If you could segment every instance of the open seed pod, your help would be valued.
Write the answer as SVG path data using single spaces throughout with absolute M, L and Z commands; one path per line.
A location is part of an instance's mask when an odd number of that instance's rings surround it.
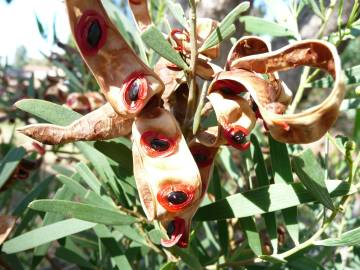
M 264 39 L 259 37 L 253 36 L 245 36 L 238 40 L 238 41 L 232 48 L 229 53 L 226 65 L 226 70 L 231 70 L 233 62 L 241 58 L 248 56 L 259 55 L 257 54 L 267 53 L 271 51 L 271 44 Z M 284 105 L 284 110 L 278 113 L 284 113 L 286 108 L 290 103 L 292 99 L 292 93 L 289 89 L 284 82 L 280 81 L 279 76 L 277 72 L 272 72 L 270 73 L 266 73 L 267 80 L 271 85 L 274 91 L 272 91 L 273 101 L 277 100 L 276 101 Z
M 114 111 L 113 107 L 108 103 L 93 112 L 87 114 L 71 124 L 65 127 L 51 124 L 34 124 L 19 128 L 16 130 L 42 143 L 51 145 L 67 143 L 77 141 L 82 141 L 105 140 L 127 135 L 131 132 L 131 127 L 134 119 L 126 118 Z
M 218 85 L 215 82 L 210 88 L 211 93 L 207 96 L 215 112 L 219 127 L 212 127 L 204 131 L 200 131 L 197 137 L 202 144 L 209 146 L 217 147 L 223 144 L 228 144 L 237 149 L 244 151 L 248 149 L 251 143 L 247 139 L 247 137 L 255 126 L 256 120 L 256 116 L 249 104 L 245 99 L 239 96 L 231 94 L 226 94 L 222 92 Z
M 199 202 L 202 191 L 202 187 L 200 173 L 177 123 L 175 119 L 170 113 L 163 109 L 155 108 L 152 111 L 137 117 L 133 125 L 133 154 L 134 174 L 144 212 L 149 220 L 158 219 L 166 229 L 169 224 L 174 225 L 170 240 L 164 240 L 162 245 L 169 246 L 178 245 L 184 248 L 187 244 L 190 225 L 182 216 L 191 207 Z
M 1 217 L 0 215 L 0 245 L 2 245 L 7 238 L 14 227 L 16 223 L 16 217 L 12 216 L 6 216 L 2 215 Z
M 114 109 L 118 113 L 130 117 L 137 115 L 154 95 L 161 95 L 164 87 L 162 82 L 154 72 L 144 64 L 129 46 L 113 24 L 107 14 L 100 0 L 66 0 L 67 8 L 72 32 L 75 38 L 76 43 L 83 58 L 94 75 L 103 93 Z
M 129 4 L 131 9 L 134 16 L 134 18 L 138 26 L 140 31 L 145 31 L 148 26 L 152 24 L 152 21 L 149 12 L 147 0 L 129 0 Z
M 342 79 L 340 59 L 335 47 L 328 42 L 316 40 L 309 40 L 305 41 L 300 41 L 287 46 L 277 51 L 240 58 L 232 62 L 231 67 L 234 73 L 218 76 L 231 81 L 238 88 L 247 89 L 256 103 L 265 122 L 272 136 L 277 140 L 286 143 L 311 143 L 321 138 L 330 128 L 336 120 L 339 113 L 339 108 L 344 97 L 345 91 L 345 86 Z M 282 104 L 278 99 L 274 101 L 273 93 L 274 87 L 257 76 L 249 74 L 253 72 L 264 74 L 291 69 L 303 65 L 325 70 L 332 76 L 335 82 L 332 91 L 324 101 L 318 105 L 299 113 L 284 115 L 278 114 L 283 112 Z

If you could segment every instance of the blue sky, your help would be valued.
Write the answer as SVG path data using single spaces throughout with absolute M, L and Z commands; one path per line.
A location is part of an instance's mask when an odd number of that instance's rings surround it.
M 65 5 L 62 0 L 13 0 L 11 4 L 7 4 L 4 0 L 0 0 L 0 34 L 1 38 L 0 47 L 0 60 L 3 64 L 7 56 L 9 63 L 12 63 L 17 47 L 23 46 L 27 49 L 28 55 L 32 58 L 42 58 L 41 52 L 48 54 L 53 47 L 52 44 L 52 28 L 54 17 L 56 20 L 56 31 L 59 39 L 64 42 L 68 41 L 69 33 L 69 29 L 68 20 L 66 14 Z M 38 32 L 35 15 L 37 15 L 49 35 L 48 40 L 44 40 Z M 262 2 L 262 0 L 258 0 L 254 2 Z

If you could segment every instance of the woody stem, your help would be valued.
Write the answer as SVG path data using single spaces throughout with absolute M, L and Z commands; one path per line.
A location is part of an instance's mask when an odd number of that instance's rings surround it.
M 190 38 L 191 50 L 190 67 L 190 71 L 188 74 L 189 95 L 188 97 L 186 114 L 184 123 L 184 127 L 187 129 L 190 125 L 190 123 L 194 113 L 196 101 L 196 90 L 197 92 L 196 83 L 196 68 L 198 51 L 197 44 L 197 34 L 196 27 L 197 23 L 196 12 L 196 0 L 189 0 L 190 6 Z

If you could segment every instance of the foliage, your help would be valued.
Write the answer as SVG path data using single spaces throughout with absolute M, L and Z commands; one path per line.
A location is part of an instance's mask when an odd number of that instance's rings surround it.
M 334 136 L 335 130 L 327 134 L 320 151 L 302 146 L 281 144 L 265 134 L 259 125 L 251 139 L 251 148 L 243 153 L 223 147 L 217 157 L 214 172 L 207 196 L 195 217 L 189 247 L 183 250 L 175 247 L 168 250 L 160 246 L 160 239 L 164 233 L 156 222 L 148 222 L 142 210 L 132 172 L 131 143 L 127 138 L 91 143 L 80 142 L 65 146 L 48 146 L 42 166 L 31 171 L 26 179 L 14 181 L 0 191 L 0 216 L 16 216 L 17 222 L 8 239 L 1 247 L 0 265 L 7 269 L 40 269 L 49 266 L 61 269 L 68 265 L 75 265 L 81 269 L 238 269 L 242 266 L 251 269 L 356 269 L 360 266 L 358 209 L 349 205 L 358 205 L 360 145 L 360 100 L 358 92 L 360 77 L 358 62 L 352 62 L 347 50 L 342 58 L 350 63 L 345 72 L 348 93 L 342 107 L 341 119 L 350 122 L 342 136 Z M 13 177 L 18 166 L 25 157 L 35 161 L 36 155 L 23 149 L 13 127 L 36 121 L 67 125 L 82 115 L 64 106 L 67 93 L 97 91 L 98 87 L 73 46 L 61 43 L 54 37 L 54 42 L 64 50 L 64 54 L 54 53 L 46 58 L 50 65 L 57 67 L 55 76 L 49 76 L 36 85 L 34 76 L 8 65 L 0 67 L 1 89 L 2 129 L 11 130 L 10 140 L 1 139 L 0 189 Z M 107 10 L 125 38 L 149 65 L 153 65 L 158 57 L 157 53 L 184 69 L 189 66 L 161 35 L 168 28 L 167 13 L 172 14 L 182 25 L 187 24 L 181 6 L 169 0 L 151 1 L 151 11 L 155 25 L 141 35 L 124 9 L 109 1 L 105 1 Z M 319 17 L 325 27 L 333 13 L 335 5 L 339 5 L 339 30 L 326 37 L 321 27 L 317 37 L 328 40 L 339 46 L 346 40 L 359 44 L 359 6 L 356 0 L 348 22 L 341 21 L 341 1 L 332 1 L 326 6 L 323 1 L 288 1 L 284 6 L 292 15 L 292 21 L 296 21 L 304 9 L 309 9 Z M 246 31 L 273 37 L 282 36 L 290 41 L 301 38 L 298 28 L 289 19 L 289 25 L 241 14 L 242 10 L 235 10 L 227 16 L 202 48 L 208 48 L 231 37 L 237 20 L 245 24 Z M 293 111 L 303 99 L 304 90 L 309 87 L 320 89 L 331 87 L 332 81 L 317 70 L 305 69 L 292 107 Z M 67 90 L 64 95 L 60 89 L 64 86 Z M 20 100 L 16 109 L 11 105 Z M 37 20 L 41 32 L 41 22 Z M 0 239 L 4 232 L 0 230 Z M 25 97 L 34 99 L 21 100 Z

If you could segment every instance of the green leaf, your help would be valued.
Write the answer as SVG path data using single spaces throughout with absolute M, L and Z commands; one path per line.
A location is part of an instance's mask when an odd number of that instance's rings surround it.
M 49 248 L 50 244 L 50 243 L 35 247 L 34 254 L 33 264 L 34 268 L 38 263 L 40 263 L 41 259 L 47 252 Z M 65 185 L 57 190 L 53 198 L 59 200 L 71 200 L 74 194 L 72 193 L 71 189 L 68 189 Z M 44 226 L 52 224 L 62 220 L 63 216 L 59 214 L 55 213 L 46 213 L 42 225 Z
M 132 153 L 131 148 L 130 148 L 124 144 L 113 141 L 99 141 L 95 143 L 94 147 L 111 159 L 116 162 L 122 167 L 128 169 L 132 171 L 133 170 Z
M 292 169 L 291 168 L 290 161 L 286 145 L 275 140 L 269 135 L 269 141 L 271 161 L 273 174 L 275 183 L 292 183 L 293 181 Z M 298 243 L 299 233 L 299 227 L 297 219 L 297 207 L 282 210 L 282 214 L 285 224 L 290 236 L 296 244 Z
M 295 33 L 290 29 L 274 22 L 262 18 L 251 16 L 245 16 L 240 19 L 241 23 L 245 23 L 245 30 L 248 32 L 256 34 L 265 35 L 269 35 L 275 37 L 296 37 L 296 33 Z
M 189 29 L 189 25 L 186 19 L 185 13 L 182 7 L 179 3 L 175 3 L 175 1 L 170 0 L 166 0 L 166 2 L 167 6 L 171 13 L 174 17 L 184 28 L 185 29 Z
M 116 265 L 118 270 L 131 270 L 132 268 L 127 258 L 124 254 L 124 251 L 120 244 L 115 238 L 111 232 L 106 226 L 102 225 L 98 225 L 94 227 L 94 230 L 96 234 L 99 238 L 102 243 L 110 254 L 113 265 Z
M 326 187 L 324 170 L 321 167 L 312 151 L 309 148 L 293 158 L 293 165 L 295 172 L 299 178 L 313 196 L 326 207 L 334 211 L 335 208 Z
M 57 240 L 62 238 L 82 231 L 87 230 L 97 225 L 94 223 L 83 221 L 76 219 L 70 219 L 62 221 L 56 223 L 39 228 L 31 231 L 12 239 L 8 241 L 3 244 L 2 251 L 8 254 L 15 253 L 33 248 L 52 241 Z
M 230 196 L 216 202 L 207 205 L 200 208 L 196 214 L 194 220 L 204 221 L 211 220 L 216 220 L 247 217 L 266 213 L 284 209 L 306 203 L 315 202 L 317 201 L 306 189 L 303 184 L 299 183 L 283 184 L 274 184 L 257 188 L 252 190 Z M 355 186 L 342 181 L 330 180 L 325 182 L 331 197 L 335 197 L 353 194 L 358 191 Z
M 229 238 L 228 225 L 226 220 L 221 220 L 217 221 L 218 231 L 219 243 L 224 254 L 228 253 L 229 242 Z M 211 182 L 213 186 L 214 193 L 216 201 L 220 200 L 224 197 L 222 197 L 221 186 L 220 178 L 218 170 L 219 169 L 215 166 L 213 174 L 213 178 Z
M 73 264 L 76 264 L 78 267 L 85 268 L 95 269 L 95 266 L 88 262 L 87 258 L 83 258 L 83 257 L 71 250 L 64 247 L 60 247 L 56 249 L 55 255 L 56 257 L 66 261 Z
M 17 167 L 22 158 L 26 155 L 26 150 L 22 147 L 18 147 L 10 150 L 1 161 L 0 166 L 0 188 L 5 184 Z
M 87 221 L 101 224 L 114 225 L 122 225 L 131 224 L 137 221 L 136 219 L 130 216 L 121 213 L 117 211 L 106 209 L 108 208 L 98 207 L 93 205 L 68 201 L 58 200 L 38 200 L 33 202 L 28 206 L 32 209 L 40 211 L 60 213 L 66 217 L 76 218 Z
M 360 98 L 355 98 L 351 99 L 346 99 L 342 101 L 340 108 L 341 111 L 346 111 L 355 109 L 359 109 L 360 107 Z M 356 121 L 355 122 L 356 124 Z
M 319 17 L 322 19 L 324 19 L 324 17 L 319 7 L 315 1 L 316 0 L 308 0 L 314 13 Z
M 154 26 L 150 26 L 147 30 L 143 32 L 141 36 L 143 41 L 151 48 L 161 56 L 184 70 L 189 70 L 189 68 L 187 64 L 186 63 L 176 51 L 171 47 L 170 43 L 166 40 L 161 32 Z
M 211 34 L 199 50 L 200 52 L 210 48 L 218 44 L 224 40 L 231 37 L 235 31 L 235 27 L 234 22 L 238 19 L 240 15 L 249 9 L 250 5 L 251 4 L 247 1 L 241 3 L 236 7 L 223 19 L 219 25 Z
M 176 263 L 174 262 L 169 262 L 165 263 L 165 264 L 161 266 L 160 270 L 174 270 L 178 269 L 176 267 Z
M 50 183 L 54 178 L 54 176 L 49 176 L 32 189 L 21 201 L 14 210 L 12 214 L 14 216 L 19 216 L 26 210 L 29 203 L 36 198 L 47 188 Z
M 248 243 L 252 251 L 259 257 L 262 253 L 262 246 L 259 234 L 257 230 L 255 221 L 254 221 L 253 217 L 244 217 L 246 218 L 241 218 L 239 221 L 248 241 Z
M 35 16 L 38 29 L 39 32 L 42 37 L 42 38 L 46 39 L 47 38 L 47 34 L 43 26 L 43 25 L 40 20 L 38 16 L 36 14 Z
M 47 122 L 58 125 L 65 126 L 70 124 L 81 117 L 83 116 L 78 113 L 59 105 L 46 101 L 35 99 L 24 99 L 15 103 L 16 107 L 37 117 Z
M 257 182 L 259 187 L 266 186 L 270 184 L 269 178 L 264 159 L 260 145 L 257 137 L 253 134 L 250 139 L 252 147 L 251 148 L 251 156 L 254 162 L 254 166 Z M 268 234 L 275 254 L 277 253 L 278 240 L 277 231 L 277 226 L 275 213 L 264 213 L 263 216 Z
M 360 227 L 357 228 L 349 231 L 348 231 L 342 234 L 340 238 L 331 238 L 323 240 L 316 241 L 314 245 L 327 246 L 355 246 L 360 245 Z
M 358 65 L 353 67 L 345 69 L 343 73 L 345 76 L 344 75 L 345 80 L 345 84 L 348 86 L 353 86 L 360 85 L 360 65 Z M 306 86 L 309 86 L 307 87 L 325 88 L 329 88 L 333 87 L 334 79 L 330 76 L 325 76 L 325 77 L 315 81 Z

